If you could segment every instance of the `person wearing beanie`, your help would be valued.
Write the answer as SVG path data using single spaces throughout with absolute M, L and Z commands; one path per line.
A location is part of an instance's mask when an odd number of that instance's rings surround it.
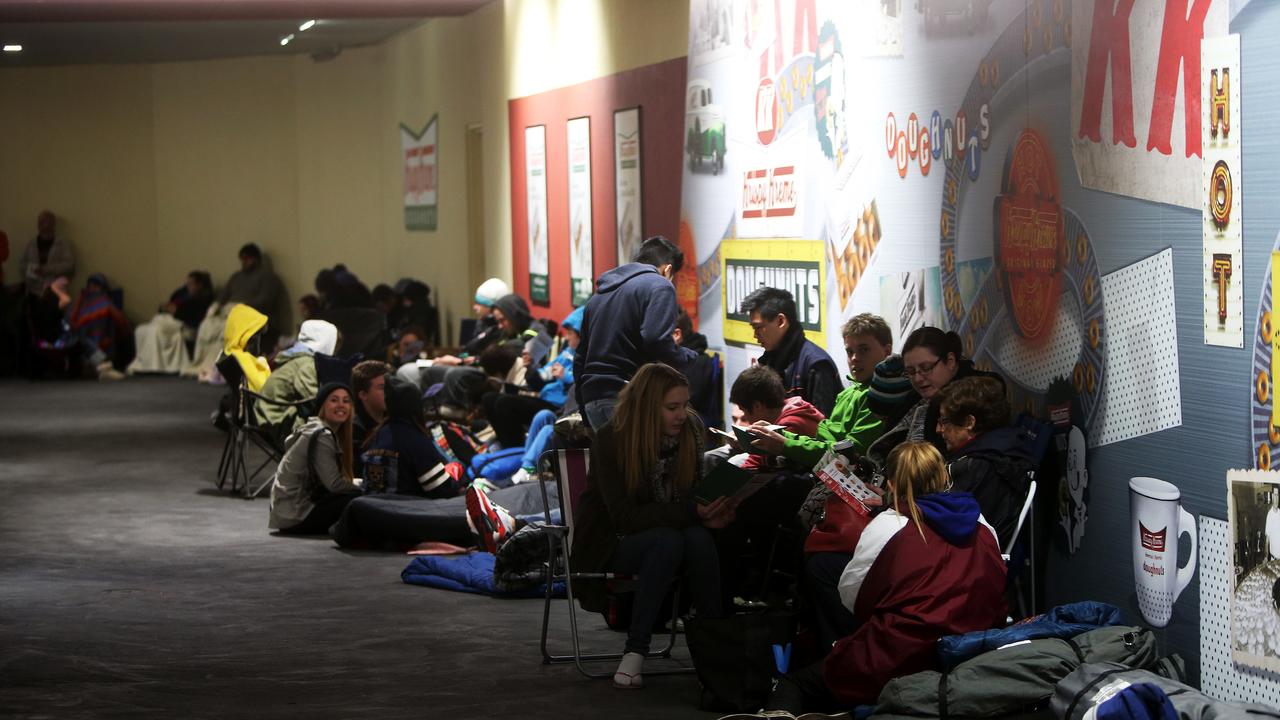
M 470 336 L 461 339 L 462 349 L 460 356 L 444 355 L 434 359 L 434 365 L 452 366 L 473 364 L 482 352 L 503 339 L 503 331 L 498 326 L 495 307 L 499 300 L 511 295 L 508 285 L 499 278 L 489 278 L 477 288 L 474 299 L 473 310 L 477 317 L 476 327 Z M 525 303 L 524 310 L 528 316 L 528 307 Z M 424 386 L 429 386 L 433 382 L 427 382 Z M 440 378 L 433 378 L 437 383 Z
M 275 358 L 275 368 L 262 387 L 260 394 L 270 402 L 256 402 L 253 406 L 254 415 L 259 424 L 272 429 L 278 438 L 285 438 L 304 422 L 295 403 L 315 397 L 318 385 L 314 354 L 333 355 L 339 343 L 339 331 L 332 323 L 321 320 L 306 320 L 301 324 L 297 340 L 293 345 L 278 353 Z
M 473 309 L 477 315 L 483 315 L 488 313 L 488 308 L 492 308 L 498 299 L 512 293 L 506 282 L 496 277 L 486 280 L 478 287 L 475 293 Z
M 361 458 L 365 478 L 364 493 L 406 495 L 433 498 L 455 497 L 464 490 L 455 476 L 443 470 L 444 461 L 426 429 L 422 403 L 422 393 L 416 385 L 395 375 L 386 375 L 384 389 L 386 417 L 369 435 L 369 440 Z
M 284 454 L 273 477 L 268 527 L 284 534 L 326 534 L 331 525 L 337 521 L 348 502 L 360 493 L 352 474 L 353 451 L 351 434 L 353 410 L 351 390 L 345 383 L 333 382 L 320 387 L 316 395 L 317 414 L 286 439 Z
M 852 441 L 857 452 L 862 453 L 881 435 L 883 420 L 870 408 L 869 395 L 877 365 L 892 353 L 892 333 L 884 319 L 866 312 L 851 318 L 842 328 L 852 384 L 838 395 L 830 416 L 818 424 L 816 433 L 811 437 L 787 431 L 773 432 L 761 427 L 752 428 L 751 432 L 759 436 L 754 446 L 770 454 L 781 455 L 805 467 L 813 467 L 832 446 L 841 441 Z

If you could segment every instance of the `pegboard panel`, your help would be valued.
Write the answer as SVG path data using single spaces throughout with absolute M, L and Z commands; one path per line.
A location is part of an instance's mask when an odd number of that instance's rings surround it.
M 1103 276 L 1102 282 L 1107 311 L 1107 365 L 1099 414 L 1090 430 L 1090 446 L 1104 445 L 1180 426 L 1182 422 L 1181 393 L 1179 374 L 1172 249 L 1165 249 L 1157 254 Z
M 1201 625 L 1200 642 L 1202 690 L 1211 697 L 1228 702 L 1256 702 L 1280 708 L 1280 677 L 1234 664 L 1231 656 L 1230 611 L 1232 592 L 1232 554 L 1228 522 L 1202 515 L 1199 519 L 1200 583 L 1200 611 Z
M 993 333 L 994 337 L 1004 339 L 995 352 L 999 365 L 1007 374 L 1034 388 L 1047 389 L 1054 378 L 1061 377 L 1070 378 L 1080 354 L 1085 335 L 1082 326 L 1080 305 L 1065 291 L 1060 301 L 1051 339 L 1047 342 L 1032 345 L 1021 340 L 1009 314 L 1002 314 Z

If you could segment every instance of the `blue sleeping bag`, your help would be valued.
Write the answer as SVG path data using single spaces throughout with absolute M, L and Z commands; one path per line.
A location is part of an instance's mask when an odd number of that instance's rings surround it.
M 466 555 L 456 556 L 416 556 L 402 572 L 401 576 L 404 583 L 460 592 L 465 592 L 507 598 L 531 598 L 544 597 L 544 585 L 515 593 L 499 591 L 494 584 L 494 555 L 486 552 L 474 552 Z M 554 594 L 558 597 L 564 597 L 565 591 L 563 583 L 555 583 Z
M 943 637 L 937 643 L 937 653 L 942 669 L 946 671 L 967 660 L 988 651 L 1018 641 L 1049 638 L 1068 638 L 1101 627 L 1125 624 L 1119 608 L 1109 604 L 1093 601 L 1083 601 L 1055 607 L 1043 615 L 1000 629 L 987 630 Z

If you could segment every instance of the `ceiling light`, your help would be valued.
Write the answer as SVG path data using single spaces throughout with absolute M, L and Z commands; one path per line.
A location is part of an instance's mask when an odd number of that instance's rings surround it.
M 302 24 L 298 27 L 299 32 L 303 32 L 311 28 L 316 24 L 316 20 L 312 19 L 307 21 Z
M 3 51 L 13 53 L 21 52 L 23 50 L 23 46 L 19 44 L 7 44 L 3 46 Z
M 293 33 L 285 36 L 280 39 L 280 46 L 286 46 L 294 37 Z

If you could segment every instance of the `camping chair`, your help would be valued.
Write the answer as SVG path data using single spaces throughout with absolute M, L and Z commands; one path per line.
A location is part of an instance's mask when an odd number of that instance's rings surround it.
M 290 403 L 270 399 L 248 389 L 242 368 L 234 357 L 223 355 L 214 365 L 226 381 L 232 400 L 229 419 L 230 425 L 218 471 L 218 488 L 222 489 L 230 478 L 230 492 L 241 492 L 246 499 L 256 498 L 271 484 L 272 476 L 253 487 L 259 476 L 269 465 L 278 464 L 285 452 L 274 429 L 267 426 L 259 425 L 253 411 L 253 403 L 261 402 L 280 407 L 293 407 L 302 412 L 310 408 L 313 398 Z M 267 458 L 250 473 L 247 468 L 246 454 L 250 444 L 266 454 Z
M 583 663 L 621 660 L 622 653 L 606 653 L 586 654 L 582 652 L 572 584 L 580 580 L 597 580 L 606 582 L 611 595 L 635 591 L 632 578 L 608 572 L 586 573 L 573 571 L 569 562 L 578 501 L 586 488 L 589 463 L 589 450 L 575 449 L 548 450 L 540 456 L 538 477 L 542 496 L 548 541 L 548 558 L 544 567 L 546 591 L 540 645 L 544 664 L 574 663 L 581 675 L 592 678 L 613 677 L 613 670 L 597 671 L 588 669 Z M 564 581 L 568 601 L 572 654 L 554 655 L 548 651 L 548 634 L 554 583 L 558 581 Z M 647 653 L 646 657 L 670 659 L 675 643 L 679 610 L 678 582 L 673 599 L 669 638 L 665 648 Z M 551 508 L 547 491 L 547 483 L 556 483 L 561 512 L 561 525 L 551 523 Z M 694 667 L 652 669 L 646 668 L 645 675 L 681 674 L 694 672 Z
M 1035 571 L 1034 558 L 1035 538 L 1033 510 L 1037 486 L 1034 471 L 1028 471 L 1029 484 L 1025 501 L 1019 514 L 1014 533 L 1001 553 L 1008 569 L 1009 585 L 1014 591 L 1018 604 L 1019 618 L 1028 617 L 1035 607 Z M 1024 526 L 1030 518 L 1032 524 L 1027 526 L 1027 536 L 1025 544 L 1019 545 Z M 1024 574 L 1029 575 L 1028 591 L 1024 589 L 1023 578 Z M 1015 549 L 1019 550 L 1016 562 L 1013 558 Z

